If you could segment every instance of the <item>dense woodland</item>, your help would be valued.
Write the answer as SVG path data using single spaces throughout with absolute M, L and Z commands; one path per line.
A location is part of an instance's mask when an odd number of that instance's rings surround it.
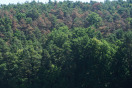
M 132 88 L 132 0 L 122 1 L 124 0 L 112 1 L 106 0 L 104 3 L 100 2 L 90 1 L 90 3 L 77 2 L 67 1 L 60 2 L 48 0 L 50 1 L 48 3 L 34 2 L 36 1 L 14 4 L 0 5 L 0 88 Z

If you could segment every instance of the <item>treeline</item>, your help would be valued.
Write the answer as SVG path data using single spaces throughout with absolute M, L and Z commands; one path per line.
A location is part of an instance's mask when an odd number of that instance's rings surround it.
M 74 2 L 69 1 L 59 2 L 50 2 L 46 4 L 39 2 L 32 1 L 31 3 L 27 2 L 23 4 L 19 4 L 15 5 L 11 4 L 7 5 L 1 5 L 0 8 L 0 87 L 3 88 L 127 88 L 131 88 L 132 78 L 132 5 L 131 0 L 126 2 L 121 0 L 117 1 L 111 1 L 107 0 L 103 3 L 100 3 L 92 1 L 90 3 Z
M 92 1 L 90 3 L 74 2 L 70 1 L 58 2 L 50 2 L 46 4 L 39 2 L 32 1 L 31 3 L 27 2 L 26 2 L 23 4 L 19 4 L 19 3 L 16 5 L 11 4 L 7 5 L 1 5 L 0 8 L 0 18 L 5 18 L 10 19 L 11 23 L 11 26 L 12 30 L 18 29 L 24 31 L 27 29 L 34 30 L 37 26 L 41 32 L 46 33 L 52 30 L 54 29 L 52 28 L 58 28 L 61 26 L 67 25 L 70 28 L 78 27 L 82 27 L 86 28 L 92 25 L 94 25 L 95 26 L 97 30 L 101 31 L 103 35 L 106 35 L 118 29 L 122 29 L 125 31 L 130 29 L 131 28 L 132 18 L 132 3 L 120 0 L 119 1 L 115 1 L 109 2 L 111 1 L 107 0 L 104 3 L 100 3 Z M 5 19 L 0 19 L 3 20 Z

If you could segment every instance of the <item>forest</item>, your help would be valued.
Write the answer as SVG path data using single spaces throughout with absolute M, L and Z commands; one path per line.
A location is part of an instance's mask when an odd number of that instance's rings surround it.
M 122 1 L 124 0 L 118 0 L 114 1 L 106 0 L 103 2 L 89 1 L 91 2 L 83 2 L 77 1 L 75 2 L 67 0 L 58 2 L 55 0 L 54 2 L 50 0 L 48 3 L 37 2 L 33 0 L 32 2 L 26 2 L 22 4 L 18 3 L 16 4 L 0 5 L 0 88 L 132 88 L 132 0 Z

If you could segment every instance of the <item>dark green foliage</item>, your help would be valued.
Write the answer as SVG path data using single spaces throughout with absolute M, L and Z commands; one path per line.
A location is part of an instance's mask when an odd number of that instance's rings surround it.
M 93 1 L 89 3 L 75 2 L 70 1 L 58 2 L 57 1 L 53 2 L 49 0 L 49 3 L 44 4 L 33 0 L 31 3 L 27 2 L 23 4 L 19 4 L 15 5 L 11 4 L 7 5 L 1 5 L 0 10 L 0 88 L 131 88 L 132 78 L 132 14 L 132 7 L 131 0 L 123 1 L 124 0 L 112 1 L 106 0 L 105 3 L 100 3 Z
M 39 14 L 37 10 L 35 9 L 32 10 L 27 13 L 27 17 L 30 17 L 34 20 L 38 18 L 39 16 Z

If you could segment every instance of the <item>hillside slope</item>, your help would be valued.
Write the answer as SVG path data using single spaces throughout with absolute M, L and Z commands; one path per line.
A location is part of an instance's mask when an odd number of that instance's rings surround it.
M 69 1 L 59 2 L 50 2 L 46 4 L 41 3 L 33 1 L 31 3 L 25 2 L 24 4 L 20 4 L 12 5 L 14 4 L 4 5 L 0 5 L 0 87 L 3 88 L 127 88 L 131 88 L 132 78 L 132 5 L 131 0 L 126 2 L 121 0 L 109 2 L 111 1 L 107 0 L 103 3 L 91 1 L 90 3 L 74 2 Z

